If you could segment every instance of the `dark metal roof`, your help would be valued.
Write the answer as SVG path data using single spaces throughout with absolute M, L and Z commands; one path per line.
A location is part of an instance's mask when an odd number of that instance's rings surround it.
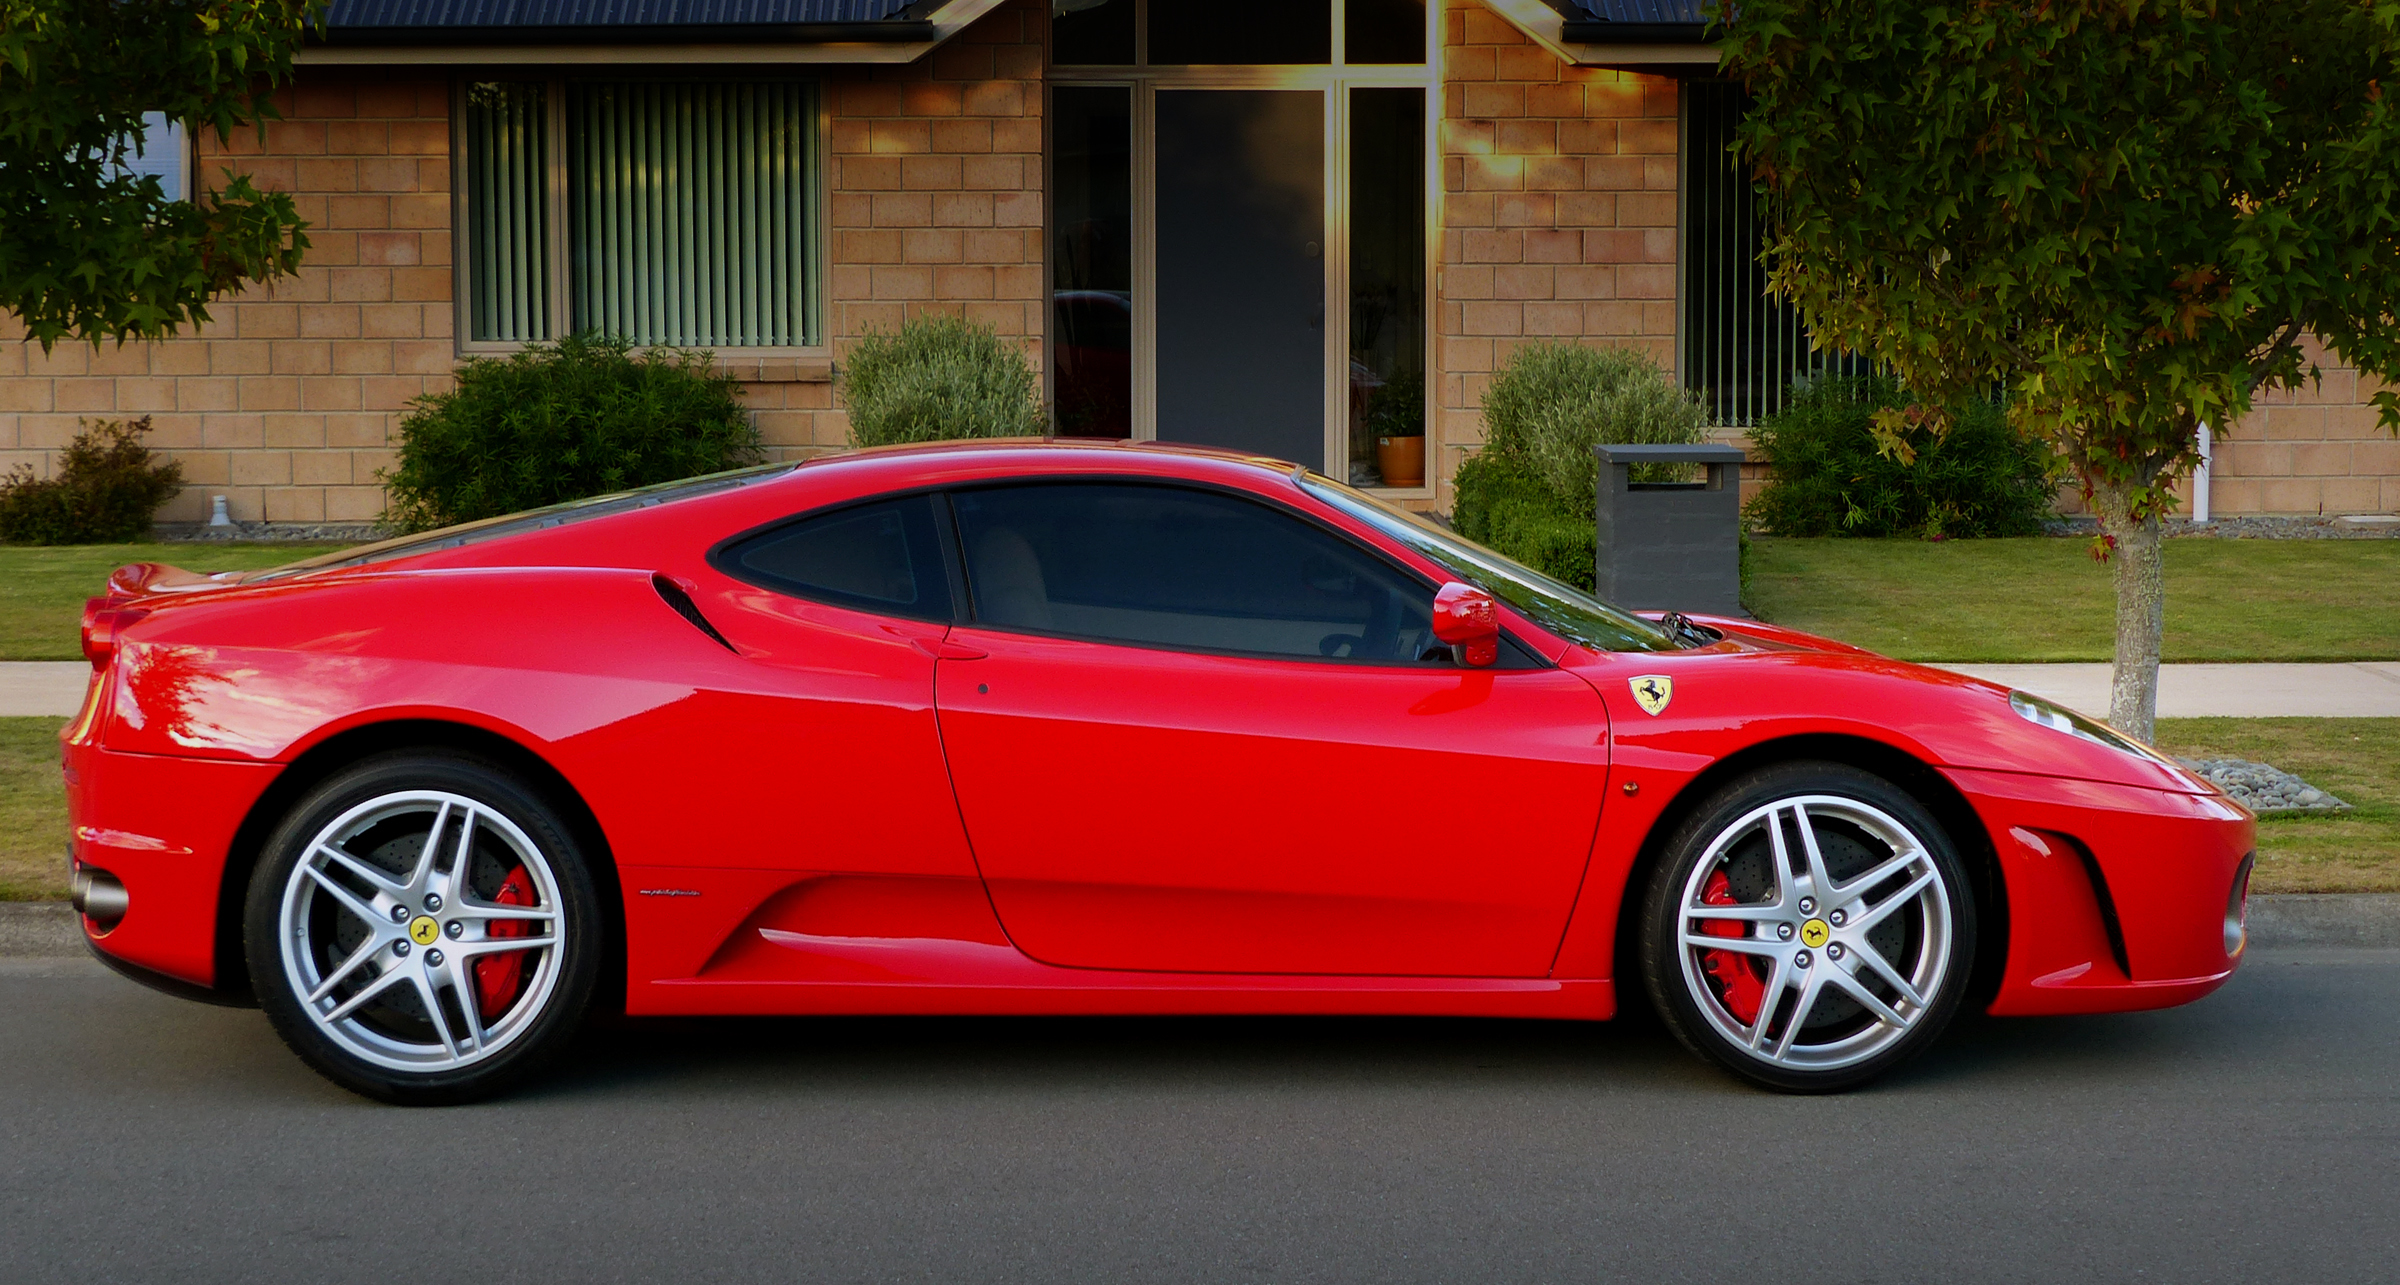
M 1549 0 L 1563 15 L 1562 38 L 1568 41 L 1611 44 L 1696 43 L 1702 41 L 1707 20 L 1704 0 Z
M 904 41 L 933 39 L 931 23 L 905 16 L 912 0 L 332 0 L 326 21 L 328 44 L 690 43 L 735 40 L 792 41 Z

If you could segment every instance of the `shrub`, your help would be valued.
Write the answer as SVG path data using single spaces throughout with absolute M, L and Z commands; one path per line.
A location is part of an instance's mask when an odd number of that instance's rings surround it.
M 149 537 L 156 511 L 181 488 L 181 463 L 155 457 L 141 439 L 152 430 L 150 418 L 88 423 L 62 452 L 56 476 L 38 479 L 29 465 L 19 465 L 0 479 L 0 541 L 36 545 L 126 542 Z
M 1697 398 L 1675 386 L 1653 360 L 1639 352 L 1594 350 L 1570 343 L 1538 343 L 1518 349 L 1488 385 L 1482 400 L 1487 445 L 1457 474 L 1454 519 L 1461 533 L 1554 577 L 1587 589 L 1593 587 L 1597 462 L 1592 448 L 1603 443 L 1685 444 L 1703 439 L 1707 419 Z M 1636 479 L 1651 482 L 1673 476 L 1675 466 L 1644 466 Z
M 1482 400 L 1488 453 L 1496 451 L 1523 460 L 1559 498 L 1589 516 L 1596 494 L 1597 464 L 1592 447 L 1601 444 L 1689 444 L 1703 440 L 1707 417 L 1697 398 L 1676 386 L 1647 354 L 1623 350 L 1600 351 L 1569 343 L 1539 343 L 1517 350 L 1489 384 Z
M 955 439 L 1041 435 L 1045 427 L 1038 382 L 1022 351 L 1000 340 L 991 329 L 951 316 L 931 315 L 910 319 L 894 334 L 870 333 L 850 354 L 839 381 L 848 409 L 851 443 L 861 447 Z
M 712 372 L 712 352 L 653 349 L 636 355 L 624 341 L 577 334 L 552 345 L 532 345 L 503 359 L 471 359 L 458 373 L 452 391 L 421 398 L 403 421 L 397 466 L 381 475 L 391 497 L 384 521 L 403 530 L 423 530 L 737 467 L 762 458 L 757 431 L 739 403 L 736 381 Z
M 1462 464 L 1456 476 L 1455 524 L 1459 533 L 1554 578 L 1589 589 L 1595 582 L 1596 526 L 1588 507 L 1582 512 L 1565 511 L 1542 482 L 1517 461 L 1487 450 Z
M 1751 522 L 1782 535 L 1920 535 L 1930 538 L 2035 535 L 2054 504 L 2053 462 L 2047 449 L 2012 430 L 1998 401 L 1980 401 L 1958 409 L 1950 432 L 1938 440 L 1921 428 L 1908 438 L 1917 458 L 1908 464 L 1877 452 L 1871 419 L 1876 410 L 1910 405 L 1906 392 L 1887 376 L 1824 378 L 1797 389 L 1785 408 L 1753 430 L 1752 438 L 1769 469 L 1769 485 L 1746 509 Z

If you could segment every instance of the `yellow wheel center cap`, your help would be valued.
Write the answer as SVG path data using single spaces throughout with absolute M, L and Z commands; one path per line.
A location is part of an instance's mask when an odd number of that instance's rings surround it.
M 408 934 L 411 940 L 420 946 L 429 946 L 437 940 L 440 931 L 436 922 L 431 916 L 419 916 L 408 925 Z
M 1824 919 L 1811 918 L 1801 926 L 1800 935 L 1802 942 L 1810 948 L 1821 948 L 1830 938 L 1830 928 Z

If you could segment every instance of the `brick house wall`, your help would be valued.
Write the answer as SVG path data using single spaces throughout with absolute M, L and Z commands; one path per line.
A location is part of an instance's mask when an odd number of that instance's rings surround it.
M 1673 370 L 1676 329 L 1678 86 L 1672 79 L 1566 65 L 1476 0 L 1445 0 L 1442 27 L 1444 71 L 1440 148 L 1443 222 L 1435 318 L 1439 380 L 1431 398 L 1440 482 L 1434 507 L 1451 508 L 1450 476 L 1483 438 L 1479 401 L 1492 373 L 1518 345 L 1545 338 L 1580 337 L 1593 344 L 1639 348 Z
M 909 317 L 927 313 L 962 315 L 1018 343 L 1040 372 L 1046 313 L 1043 114 L 1047 8 L 1038 0 L 1011 0 L 927 57 L 906 65 L 832 69 L 824 81 L 830 116 L 826 171 L 832 189 L 827 324 L 837 358 L 871 331 L 893 331 Z M 787 458 L 840 447 L 847 442 L 847 420 L 828 383 L 786 386 L 787 408 L 767 410 L 768 389 L 753 389 L 761 430 L 771 449 Z
M 262 188 L 292 192 L 312 242 L 298 277 L 220 301 L 208 326 L 179 340 L 99 349 L 67 342 L 45 356 L 13 319 L 0 320 L 0 470 L 24 462 L 46 473 L 83 418 L 153 417 L 152 444 L 182 461 L 188 485 L 159 515 L 167 523 L 205 520 L 211 495 L 223 494 L 236 521 L 371 522 L 384 506 L 375 473 L 391 465 L 398 424 L 413 398 L 449 388 L 456 362 L 450 141 L 451 80 L 445 75 L 390 75 L 351 67 L 306 68 L 276 99 L 285 119 L 222 144 L 203 134 L 194 173 L 215 182 L 225 166 L 250 174 Z M 1021 343 L 1039 368 L 1044 314 L 1041 104 L 1046 14 L 1038 0 L 1013 0 L 926 58 L 901 66 L 826 68 L 822 81 L 830 124 L 825 142 L 830 204 L 825 322 L 836 357 L 866 333 L 929 310 L 962 313 Z M 842 446 L 848 433 L 826 359 L 727 356 L 719 366 L 739 380 L 771 457 L 792 458 Z
M 2385 385 L 2337 362 L 2313 344 L 2310 356 L 2324 368 L 2321 382 L 2292 392 L 2261 394 L 2252 411 L 2214 442 L 2210 501 L 2213 514 L 2269 513 L 2312 514 L 2400 513 L 2400 439 L 2380 426 L 2372 398 Z
M 0 466 L 26 462 L 45 472 L 84 418 L 153 418 L 152 444 L 182 460 L 188 486 L 160 515 L 163 521 L 201 521 L 211 494 L 226 494 L 236 518 L 287 522 L 368 521 L 383 507 L 373 474 L 388 464 L 390 427 L 409 399 L 447 386 L 454 359 L 450 220 L 449 87 L 446 80 L 356 74 L 304 77 L 276 97 L 285 120 L 269 123 L 263 143 L 256 131 L 240 131 L 226 144 L 203 132 L 194 171 L 197 179 L 219 185 L 226 166 L 251 174 L 262 188 L 292 192 L 312 242 L 299 277 L 220 301 L 200 334 L 163 343 L 100 347 L 63 342 L 48 355 L 29 343 L 0 342 Z M 0 339 L 19 339 L 22 326 L 10 317 Z
M 278 100 L 287 119 L 220 145 L 204 135 L 195 172 L 210 181 L 228 164 L 296 197 L 313 243 L 299 278 L 223 301 L 202 333 L 162 344 L 38 349 L 13 320 L 0 319 L 0 469 L 25 462 L 46 473 L 82 418 L 153 417 L 155 444 L 183 460 L 189 485 L 160 516 L 171 523 L 205 519 L 209 495 L 224 494 L 237 520 L 365 522 L 383 508 L 375 473 L 390 465 L 397 423 L 413 398 L 448 388 L 455 365 L 449 75 L 307 66 Z M 1673 79 L 1565 66 L 1476 0 L 1438 0 L 1443 66 L 1431 433 L 1438 490 L 1426 507 L 1450 508 L 1449 476 L 1484 437 L 1477 404 L 1491 373 L 1517 345 L 1546 336 L 1641 348 L 1672 369 L 1676 331 L 1678 87 Z M 793 458 L 842 446 L 848 427 L 831 386 L 832 364 L 863 335 L 933 310 L 967 315 L 1019 343 L 1039 369 L 1045 316 L 1043 58 L 1048 18 L 1042 0 L 1013 0 L 911 65 L 820 68 L 828 114 L 827 352 L 816 356 L 724 357 L 774 457 Z M 2356 373 L 2336 368 L 2315 389 L 2269 398 L 2223 442 L 2213 495 L 2216 512 L 2400 512 L 2400 443 L 2378 428 Z

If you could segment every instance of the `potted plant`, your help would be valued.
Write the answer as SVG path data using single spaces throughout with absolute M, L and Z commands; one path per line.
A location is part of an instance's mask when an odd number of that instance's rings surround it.
M 1375 390 L 1368 407 L 1367 427 L 1375 442 L 1376 461 L 1383 486 L 1397 488 L 1422 486 L 1425 480 L 1426 458 L 1425 450 L 1423 376 L 1416 369 L 1403 369 Z

